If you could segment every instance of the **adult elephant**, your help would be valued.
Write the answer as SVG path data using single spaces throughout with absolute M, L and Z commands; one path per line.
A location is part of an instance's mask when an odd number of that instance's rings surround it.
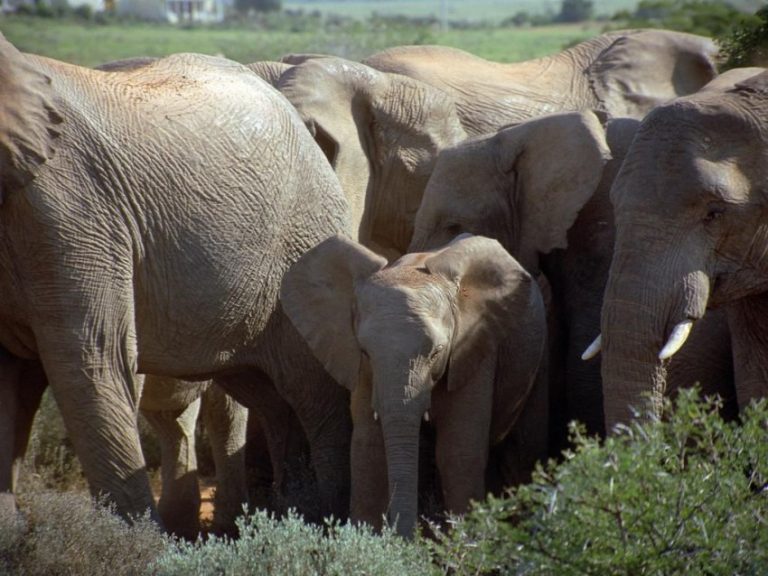
M 609 189 L 635 133 L 639 121 L 619 118 L 603 125 L 593 112 L 559 114 L 532 120 L 446 150 L 440 156 L 416 218 L 416 228 L 411 249 L 418 250 L 439 246 L 463 231 L 495 238 L 533 274 L 544 273 L 551 289 L 550 335 L 552 360 L 550 371 L 554 450 L 561 447 L 567 421 L 575 418 L 585 423 L 590 433 L 603 433 L 602 390 L 599 362 L 585 363 L 580 357 L 599 327 L 602 298 L 611 261 L 615 231 Z M 723 318 L 711 318 L 711 327 L 703 330 L 696 347 L 707 354 L 694 354 L 681 364 L 679 384 L 701 381 L 706 389 L 727 394 L 732 375 L 727 329 Z
M 281 294 L 286 312 L 331 374 L 352 393 L 353 440 L 351 516 L 378 526 L 385 512 L 401 534 L 410 535 L 416 522 L 420 424 L 423 418 L 434 423 L 436 460 L 446 507 L 455 513 L 465 512 L 471 499 L 484 499 L 489 445 L 502 441 L 527 407 L 527 402 L 547 383 L 539 377 L 546 341 L 546 322 L 543 302 L 537 284 L 495 240 L 465 236 L 436 251 L 408 254 L 392 264 L 361 245 L 334 236 L 307 253 L 285 274 Z M 535 461 L 547 458 L 547 411 L 533 415 L 536 429 L 527 431 L 532 438 L 520 460 L 532 468 Z M 496 353 L 504 342 L 514 354 Z
M 410 76 L 439 88 L 455 98 L 463 126 L 470 135 L 477 136 L 539 116 L 565 111 L 600 110 L 612 117 L 642 118 L 653 107 L 677 96 L 693 93 L 716 76 L 715 58 L 716 45 L 708 38 L 676 32 L 657 30 L 637 30 L 607 33 L 586 41 L 555 55 L 519 63 L 505 64 L 488 61 L 457 49 L 439 46 L 408 46 L 391 48 L 366 58 L 363 63 L 379 70 Z
M 249 499 L 245 474 L 246 428 L 250 429 L 251 436 L 260 435 L 264 438 L 251 438 L 255 446 L 265 442 L 272 447 L 271 454 L 262 454 L 260 462 L 251 457 L 250 472 L 261 481 L 254 504 L 265 507 L 269 501 L 261 496 L 282 485 L 282 465 L 297 455 L 287 451 L 285 437 L 302 435 L 289 427 L 301 427 L 290 409 L 268 383 L 259 383 L 259 408 L 249 417 L 247 409 L 226 395 L 212 381 L 188 382 L 148 374 L 140 403 L 140 409 L 155 433 L 160 444 L 162 487 L 158 508 L 162 522 L 169 531 L 181 536 L 194 538 L 199 531 L 200 492 L 198 483 L 195 441 L 198 416 L 203 415 L 208 432 L 216 471 L 216 487 L 212 529 L 217 533 L 233 532 L 235 519 Z M 135 57 L 101 64 L 94 69 L 109 72 L 131 72 L 157 62 L 157 57 Z M 246 65 L 249 69 L 273 86 L 289 65 L 276 62 L 265 61 Z M 247 426 L 248 418 L 258 422 Z
M 432 86 L 400 75 L 384 73 L 358 63 L 332 57 L 315 57 L 304 61 L 282 73 L 277 86 L 299 112 L 338 176 L 351 208 L 351 224 L 357 241 L 391 259 L 404 254 L 411 240 L 414 218 L 439 151 L 464 139 L 466 135 L 459 120 L 453 99 Z
M 329 235 L 346 230 L 347 206 L 337 179 L 294 111 L 281 95 L 246 68 L 231 61 L 197 55 L 176 55 L 127 72 L 95 71 L 19 52 L 3 38 L 0 42 L 0 278 L 0 343 L 12 356 L 3 364 L 1 418 L 7 428 L 24 431 L 26 413 L 16 409 L 26 393 L 16 374 L 4 370 L 18 359 L 40 359 L 93 493 L 107 493 L 123 516 L 155 510 L 139 445 L 136 417 L 143 373 L 193 380 L 213 377 L 244 404 L 259 405 L 250 382 L 268 379 L 292 405 L 307 433 L 325 509 L 344 510 L 348 483 L 349 398 L 324 372 L 280 308 L 277 300 L 281 275 L 298 256 Z M 17 433 L 2 437 L 2 454 L 17 454 Z M 12 489 L 12 477 L 3 458 L 0 492 Z
M 729 72 L 735 86 L 722 79 L 715 85 L 654 110 L 643 122 L 611 191 L 617 229 L 615 249 L 602 312 L 602 371 L 604 383 L 606 425 L 609 429 L 632 418 L 632 408 L 659 413 L 669 365 L 690 332 L 711 314 L 707 309 L 721 307 L 727 312 L 734 357 L 736 394 L 740 406 L 768 392 L 768 353 L 765 314 L 768 310 L 767 220 L 765 193 L 768 132 L 768 72 L 751 70 Z

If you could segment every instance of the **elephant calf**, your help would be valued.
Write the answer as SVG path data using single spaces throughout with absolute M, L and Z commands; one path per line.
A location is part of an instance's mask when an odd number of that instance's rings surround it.
M 351 516 L 377 525 L 386 511 L 400 534 L 410 535 L 416 522 L 420 421 L 432 420 L 436 434 L 436 460 L 446 507 L 455 512 L 465 511 L 471 499 L 481 499 L 485 494 L 484 482 L 489 446 L 503 440 L 543 384 L 538 372 L 544 354 L 546 334 L 544 305 L 536 281 L 494 240 L 463 235 L 443 248 L 428 252 L 408 254 L 388 266 L 385 259 L 357 244 L 336 235 L 305 254 L 285 275 L 281 291 L 283 308 L 330 374 L 351 392 L 353 426 Z M 527 434 L 529 462 L 546 455 L 546 409 L 534 420 L 542 432 Z

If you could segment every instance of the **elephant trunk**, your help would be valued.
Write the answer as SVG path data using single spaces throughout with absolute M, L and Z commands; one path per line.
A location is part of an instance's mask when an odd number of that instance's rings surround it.
M 389 490 L 389 502 L 387 517 L 389 524 L 395 526 L 397 533 L 405 537 L 411 537 L 417 520 L 417 511 L 419 447 L 420 426 L 423 410 L 408 408 L 405 414 L 401 403 L 397 415 L 382 409 L 381 419 L 386 455 Z
M 660 239 L 658 226 L 645 236 L 635 228 L 623 234 L 631 242 L 618 239 L 604 300 L 602 315 L 602 373 L 606 432 L 611 432 L 617 424 L 628 422 L 636 409 L 641 415 L 660 415 L 666 384 L 666 365 L 674 353 L 683 345 L 693 323 L 704 315 L 709 294 L 709 282 L 703 261 L 697 257 L 689 239 L 680 237 Z M 655 246 L 669 247 L 656 250 L 647 248 Z

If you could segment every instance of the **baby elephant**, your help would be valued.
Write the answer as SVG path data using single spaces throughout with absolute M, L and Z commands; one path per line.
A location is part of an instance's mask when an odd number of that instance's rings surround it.
M 351 390 L 351 408 L 353 420 L 351 518 L 378 526 L 385 512 L 400 534 L 411 535 L 416 522 L 420 423 L 424 419 L 434 422 L 436 459 L 445 506 L 453 512 L 465 512 L 470 500 L 484 498 L 489 447 L 505 438 L 518 420 L 541 427 L 541 432 L 518 435 L 514 447 L 535 452 L 534 459 L 540 456 L 537 447 L 546 448 L 546 403 L 535 402 L 540 414 L 522 417 L 529 399 L 541 396 L 536 387 L 546 385 L 539 373 L 545 346 L 545 310 L 536 281 L 493 239 L 462 235 L 440 250 L 408 254 L 388 266 L 386 260 L 358 244 L 336 235 L 307 252 L 285 275 L 281 289 L 282 306 L 332 377 Z

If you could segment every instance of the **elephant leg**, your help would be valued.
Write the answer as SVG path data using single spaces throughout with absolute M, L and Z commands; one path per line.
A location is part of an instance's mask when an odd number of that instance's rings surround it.
M 246 476 L 250 504 L 260 509 L 269 509 L 272 492 L 273 474 L 269 443 L 265 429 L 256 410 L 250 409 L 248 413 L 245 453 Z
M 768 296 L 762 294 L 734 301 L 727 306 L 728 325 L 730 329 L 734 364 L 736 394 L 740 411 L 744 409 L 752 400 L 768 396 L 768 333 L 765 327 L 765 319 L 768 314 Z
M 330 382 L 323 402 L 304 401 L 292 405 L 308 440 L 312 465 L 316 477 L 320 500 L 317 514 L 324 516 L 332 515 L 343 520 L 348 516 L 349 504 L 351 423 L 348 394 L 340 387 Z
M 569 310 L 569 319 L 566 364 L 566 381 L 567 421 L 578 420 L 584 424 L 588 434 L 605 437 L 602 390 L 600 357 L 585 361 L 580 357 L 594 339 L 594 334 L 600 334 L 600 307 L 583 305 L 577 310 Z
M 228 395 L 219 386 L 213 385 L 202 395 L 202 414 L 211 445 L 216 471 L 216 487 L 213 526 L 215 533 L 235 533 L 235 519 L 242 511 L 242 505 L 249 503 L 245 477 L 245 447 L 248 410 Z
M 16 511 L 14 494 L 16 486 L 14 468 L 15 468 L 17 440 L 16 433 L 19 417 L 19 400 L 21 361 L 11 355 L 4 349 L 0 347 L 0 516 L 5 517 Z
M 301 425 L 289 403 L 279 394 L 271 382 L 267 381 L 260 388 L 260 401 L 256 411 L 260 429 L 266 440 L 268 448 L 270 461 L 269 466 L 272 472 L 272 485 L 277 492 L 281 494 L 291 480 L 290 476 L 302 466 L 302 460 L 306 452 L 304 447 L 305 441 Z
M 0 515 L 15 510 L 15 501 L 13 495 L 16 491 L 20 469 L 27 450 L 33 421 L 47 385 L 47 380 L 41 365 L 38 361 L 16 359 L 0 347 Z
M 179 536 L 187 538 L 195 538 L 199 532 L 200 493 L 197 475 L 197 463 L 195 447 L 195 430 L 201 403 L 199 397 L 183 409 L 177 410 L 150 410 L 142 409 L 142 413 L 156 433 L 161 449 L 161 461 L 162 491 L 158 506 L 160 516 L 167 530 Z
M 437 387 L 433 393 L 431 410 L 436 432 L 436 461 L 443 493 L 444 503 L 447 510 L 454 513 L 465 513 L 471 500 L 482 500 L 485 496 L 485 477 L 488 458 L 490 438 L 490 426 L 493 397 L 493 385 L 478 387 L 465 386 L 449 392 L 443 387 Z M 488 369 L 484 366 L 478 366 L 478 370 Z
M 306 516 L 325 516 L 331 514 L 338 518 L 346 518 L 349 505 L 349 443 L 351 435 L 348 394 L 329 377 L 315 361 L 311 362 L 313 369 L 309 370 L 302 365 L 307 363 L 294 358 L 292 363 L 282 364 L 280 370 L 273 370 L 266 381 L 252 373 L 244 374 L 231 374 L 216 380 L 227 392 L 250 410 L 256 410 L 269 440 L 273 466 L 277 477 L 285 466 L 285 458 L 281 460 L 279 456 L 281 449 L 284 455 L 286 450 L 276 438 L 290 438 L 283 435 L 292 427 L 273 410 L 265 409 L 263 395 L 266 382 L 274 382 L 276 391 L 283 400 L 278 404 L 291 408 L 306 435 L 319 492 L 319 501 L 312 502 L 318 510 L 302 510 Z M 266 396 L 267 406 L 272 401 Z
M 96 496 L 102 494 L 115 505 L 118 513 L 127 518 L 143 515 L 149 510 L 151 518 L 159 522 L 142 453 L 137 423 L 138 404 L 144 379 L 136 374 L 137 359 L 136 338 L 130 288 L 119 291 L 119 280 L 92 276 L 109 269 L 109 265 L 100 266 L 90 258 L 79 259 L 74 247 L 71 262 L 87 261 L 90 267 L 84 270 L 72 269 L 53 277 L 76 278 L 85 286 L 48 286 L 46 294 L 53 298 L 38 303 L 37 312 L 46 317 L 34 329 L 38 348 L 45 372 L 92 493 Z
M 263 492 L 276 492 L 281 495 L 286 487 L 287 477 L 293 469 L 298 469 L 306 451 L 305 446 L 306 442 L 300 423 L 289 403 L 280 395 L 269 377 L 264 372 L 254 371 L 245 375 L 231 376 L 215 380 L 221 385 L 243 406 L 247 406 L 248 414 L 248 437 L 246 450 L 251 464 L 248 471 L 249 478 L 253 480 L 255 476 L 262 479 L 256 488 Z M 263 507 L 267 506 L 268 497 L 264 495 L 261 503 L 255 503 Z M 269 484 L 265 491 L 263 483 Z
M 547 364 L 549 399 L 549 456 L 558 457 L 567 446 L 568 403 L 567 398 L 566 358 L 568 351 L 568 345 L 562 318 L 564 313 L 546 276 L 539 274 L 537 280 L 545 304 L 547 328 Z
M 353 521 L 368 523 L 378 530 L 382 528 L 382 523 L 388 509 L 388 481 L 386 457 L 382 428 L 379 422 L 375 420 L 371 402 L 372 390 L 370 379 L 361 379 L 351 396 L 351 407 L 353 426 L 351 449 L 351 477 L 350 516 Z
M 517 420 L 508 434 L 494 450 L 496 456 L 502 488 L 528 483 L 537 462 L 545 462 L 548 456 L 549 434 L 549 425 L 548 412 L 549 404 L 546 368 L 542 368 Z

